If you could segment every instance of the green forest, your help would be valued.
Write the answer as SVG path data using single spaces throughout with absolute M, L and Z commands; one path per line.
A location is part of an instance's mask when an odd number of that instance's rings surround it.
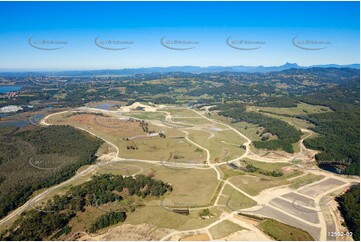
M 159 180 L 156 180 L 148 176 L 141 175 L 125 177 L 118 175 L 103 174 L 101 175 L 93 176 L 91 180 L 82 184 L 73 187 L 63 196 L 56 195 L 53 199 L 48 201 L 43 207 L 39 207 L 24 213 L 15 221 L 13 225 L 0 236 L 0 240 L 44 240 L 55 239 L 61 235 L 70 231 L 72 229 L 67 225 L 70 221 L 77 213 L 85 211 L 87 206 L 94 206 L 98 207 L 104 204 L 114 202 L 118 203 L 129 196 L 135 196 L 143 198 L 150 196 L 159 197 L 172 190 L 172 186 Z M 133 212 L 135 208 L 133 207 L 129 210 L 125 207 L 119 211 L 108 212 L 102 215 L 92 222 L 89 228 L 89 232 L 93 233 L 100 229 L 125 220 L 127 212 Z
M 84 132 L 69 126 L 52 126 L 45 128 L 30 126 L 26 128 L 6 127 L 0 127 L 0 175 L 1 179 L 0 186 L 0 217 L 4 217 L 10 212 L 27 201 L 34 191 L 54 185 L 71 178 L 80 167 L 94 162 L 96 158 L 95 154 L 100 146 L 103 142 L 99 139 Z
M 333 111 L 328 113 L 308 115 L 305 119 L 316 125 L 313 129 L 316 132 L 321 135 L 315 138 L 305 140 L 305 147 L 318 150 L 322 152 L 316 155 L 316 159 L 320 162 L 324 162 L 332 164 L 345 164 L 347 167 L 344 172 L 345 174 L 360 175 L 360 119 L 359 88 L 355 90 L 354 86 L 342 87 L 332 88 L 321 92 L 316 95 L 310 95 L 302 99 L 311 104 L 324 105 L 330 107 Z
M 347 192 L 340 196 L 335 199 L 339 202 L 339 207 L 348 228 L 349 228 L 349 232 L 352 232 L 353 239 L 356 241 L 360 241 L 360 184 L 351 187 Z
M 89 231 L 92 233 L 96 232 L 98 230 L 120 222 L 124 222 L 126 218 L 126 213 L 124 212 L 110 212 L 108 213 L 103 215 L 96 220 L 90 227 Z

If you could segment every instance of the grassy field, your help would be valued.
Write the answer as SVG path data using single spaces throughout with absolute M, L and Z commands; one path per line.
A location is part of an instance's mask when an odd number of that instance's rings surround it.
M 164 120 L 165 118 L 165 114 L 161 112 L 130 112 L 124 115 L 130 117 L 131 117 L 139 119 L 148 120 Z
M 310 173 L 308 174 L 298 178 L 295 178 L 292 182 L 292 184 L 288 187 L 297 189 L 301 187 L 312 183 L 322 179 L 325 176 L 319 175 L 315 175 Z
M 198 210 L 191 211 L 189 215 L 182 215 L 165 209 L 159 206 L 144 206 L 146 207 L 137 208 L 135 212 L 130 214 L 125 222 L 131 224 L 151 223 L 157 226 L 172 229 L 183 230 L 187 230 L 201 228 L 206 226 L 214 222 L 220 217 L 221 211 L 215 208 L 210 209 L 210 212 L 215 216 L 211 218 L 207 219 L 200 219 Z
M 324 106 L 312 105 L 304 103 L 300 103 L 295 107 L 288 108 L 268 107 L 255 107 L 260 109 L 258 110 L 260 111 L 264 111 L 271 112 L 276 114 L 293 115 L 298 115 L 311 114 L 320 113 L 331 112 L 330 108 Z
M 106 174 L 104 173 L 111 174 L 128 176 L 133 175 L 137 173 L 141 173 L 146 174 L 146 171 L 147 172 L 151 173 L 154 166 L 154 165 L 147 163 L 142 162 L 126 161 L 118 161 L 120 162 L 110 163 L 112 164 L 101 165 L 101 163 L 99 163 L 99 168 L 97 168 L 97 173 L 102 174 Z
M 251 199 L 240 192 L 236 190 L 232 187 L 230 185 L 226 184 L 224 188 L 221 196 L 218 202 L 219 205 L 226 205 L 226 210 L 230 212 L 236 211 L 242 209 L 252 207 L 258 204 L 257 203 L 257 202 Z
M 228 165 L 223 165 L 219 166 L 219 167 L 223 173 L 224 175 L 223 179 L 226 180 L 231 177 L 236 176 L 244 175 L 245 173 L 239 170 L 236 170 L 232 168 Z
M 172 118 L 173 123 L 174 122 L 176 122 L 189 124 L 193 126 L 196 125 L 210 124 L 211 125 L 212 123 L 200 116 L 196 117 L 188 117 L 180 118 L 182 117 Z
M 180 163 L 202 163 L 206 160 L 205 151 L 198 151 L 196 146 L 195 146 L 184 139 L 177 139 L 167 138 L 163 139 L 159 137 L 153 137 L 149 139 L 139 139 L 130 141 L 122 140 L 117 142 L 118 146 L 120 149 L 121 157 L 125 158 L 134 159 L 152 160 L 163 161 L 168 161 Z M 137 150 L 126 149 L 130 145 L 136 146 L 139 149 Z
M 248 163 L 246 164 L 250 164 L 260 169 L 268 171 L 281 170 L 281 169 L 292 165 L 293 164 L 287 163 L 274 163 L 264 162 L 252 160 L 245 158 L 247 159 L 243 159 Z
M 299 129 L 304 128 L 310 128 L 315 126 L 311 123 L 307 121 L 300 119 L 299 119 L 292 117 L 288 117 L 277 114 L 269 113 L 263 113 L 265 112 L 261 113 L 266 116 L 272 117 L 286 122 L 295 127 Z
M 184 108 L 174 109 L 170 108 L 166 108 L 161 110 L 164 111 L 171 113 L 173 119 L 174 118 L 181 117 L 179 118 L 188 117 L 202 117 L 193 111 Z
M 231 177 L 229 180 L 230 182 L 243 191 L 252 196 L 256 196 L 257 195 L 262 191 L 268 188 L 284 185 L 291 183 L 282 177 L 278 178 L 275 177 L 265 176 L 257 174 L 251 174 L 253 175 L 248 175 Z
M 239 147 L 246 141 L 236 133 L 230 130 L 212 131 L 203 131 L 192 129 L 188 129 L 189 135 L 189 139 L 198 144 L 200 144 L 205 148 L 209 150 L 210 154 L 210 160 L 216 163 L 222 161 L 227 161 L 238 157 L 245 153 L 245 151 Z
M 178 205 L 181 207 L 183 206 L 188 207 L 207 206 L 210 202 L 217 188 L 219 182 L 216 177 L 216 172 L 212 169 L 170 169 L 166 167 L 162 166 L 154 166 L 154 168 L 145 172 L 142 174 L 149 175 L 150 171 L 152 175 L 155 179 L 159 179 L 165 182 L 170 183 L 173 187 L 173 191 L 164 200 L 169 204 Z
M 261 141 L 261 139 L 257 133 L 256 134 L 258 126 L 258 125 L 253 124 L 245 122 L 241 122 L 231 123 L 227 117 L 221 116 L 216 113 L 214 113 L 212 112 L 210 117 L 213 119 L 224 122 L 225 123 L 232 126 L 233 127 L 242 133 L 246 136 L 253 141 Z
M 210 230 L 209 230 L 215 240 L 218 240 L 227 236 L 231 234 L 244 229 L 244 228 L 228 220 L 225 220 L 220 223 L 210 228 Z
M 259 228 L 264 232 L 276 240 L 281 241 L 313 241 L 314 239 L 306 232 L 302 230 L 287 225 L 271 219 L 266 219 L 259 224 Z

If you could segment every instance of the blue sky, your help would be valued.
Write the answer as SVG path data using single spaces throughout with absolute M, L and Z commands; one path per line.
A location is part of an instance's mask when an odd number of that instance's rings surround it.
M 281 65 L 287 62 L 295 62 L 302 65 L 327 64 L 331 63 L 342 64 L 359 63 L 360 20 L 359 2 L 0 2 L 0 70 L 52 70 L 75 69 L 106 69 L 163 66 L 198 65 L 198 66 L 263 65 L 267 66 Z M 96 37 L 100 40 L 125 41 L 133 43 L 129 45 L 101 45 L 112 48 L 129 47 L 123 50 L 111 50 L 98 47 L 95 43 Z M 184 41 L 191 41 L 191 44 L 179 45 L 165 44 L 172 47 L 194 47 L 188 50 L 176 50 L 164 47 L 160 42 L 162 36 L 167 41 L 175 40 Z M 232 43 L 232 45 L 243 49 L 232 48 L 225 43 L 228 37 L 231 41 L 244 41 L 240 44 Z M 60 44 L 41 45 L 42 40 L 51 41 L 62 41 Z M 29 37 L 34 45 L 41 48 L 35 48 L 29 44 Z M 317 41 L 317 44 L 307 44 L 306 41 Z M 55 47 L 59 50 L 43 50 Z M 244 50 L 253 47 L 258 48 L 253 50 Z M 322 48 L 318 50 L 308 50 Z

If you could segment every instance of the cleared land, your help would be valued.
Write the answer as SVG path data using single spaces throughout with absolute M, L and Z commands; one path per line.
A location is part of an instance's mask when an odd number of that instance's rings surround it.
M 149 131 L 154 131 L 154 133 L 148 133 L 143 130 L 140 122 L 134 120 L 122 119 L 115 117 L 107 117 L 91 114 L 75 114 L 68 113 L 64 114 L 58 114 L 46 119 L 49 124 L 57 124 L 70 125 L 87 130 L 97 135 L 102 138 L 111 142 L 119 148 L 122 158 L 154 160 L 161 161 L 168 161 L 184 163 L 202 163 L 205 158 L 205 153 L 201 150 L 196 150 L 198 148 L 184 139 L 184 133 L 174 128 L 156 126 L 150 123 L 147 126 Z M 160 137 L 157 132 L 164 132 L 165 138 Z
M 209 230 L 212 235 L 213 238 L 217 240 L 225 237 L 231 234 L 239 231 L 244 229 L 244 228 L 228 220 L 226 220 L 210 228 Z
M 296 179 L 292 180 L 292 185 L 291 183 L 290 188 L 294 188 L 296 189 L 301 187 L 312 183 L 320 180 L 324 178 L 325 177 L 321 175 L 317 175 L 309 173 L 304 176 L 298 177 L 300 178 L 294 178 Z
M 190 236 L 180 239 L 180 241 L 206 241 L 210 240 L 209 236 L 206 234 L 198 234 L 200 235 L 196 235 Z
M 315 197 L 321 194 L 322 193 L 337 187 L 345 184 L 345 183 L 339 180 L 331 178 L 330 178 L 321 182 L 299 189 L 299 193 L 304 194 L 310 197 Z
M 234 122 L 236 123 L 230 122 L 230 119 L 227 119 L 229 118 L 216 114 L 218 113 L 213 112 L 211 114 L 210 112 L 210 117 L 213 119 L 221 121 L 228 124 L 232 126 L 245 135 L 250 139 L 253 141 L 259 141 L 262 139 L 261 138 L 257 133 L 258 128 L 259 126 L 258 125 L 245 122 Z
M 208 131 L 201 131 L 201 128 L 197 129 L 193 128 L 194 129 L 186 129 L 189 133 L 189 139 L 196 143 L 201 144 L 205 148 L 209 150 L 210 154 L 210 162 L 217 163 L 223 161 L 228 161 L 236 158 L 240 156 L 245 153 L 245 150 L 240 147 L 246 141 L 234 132 L 230 130 L 217 130 L 218 128 L 211 129 L 210 127 Z
M 227 207 L 227 211 L 231 212 L 255 206 L 258 203 L 252 199 L 251 199 L 227 184 L 226 184 L 220 197 L 218 201 L 218 205 L 224 205 Z
M 282 196 L 283 197 L 289 200 L 294 203 L 298 203 L 297 204 L 301 203 L 307 206 L 308 207 L 315 207 L 315 203 L 313 199 L 309 198 L 299 194 L 295 193 L 291 192 L 293 193 L 288 193 Z
M 260 175 L 245 175 L 241 176 L 238 176 L 232 177 L 228 180 L 243 191 L 252 196 L 256 196 L 257 195 L 262 191 L 268 188 L 284 185 L 289 183 L 290 182 L 283 178 L 278 178 Z
M 165 119 L 165 115 L 164 113 L 156 112 L 130 112 L 125 114 L 125 115 L 131 117 L 144 120 L 163 120 Z
M 276 198 L 266 202 L 260 209 L 250 212 L 257 202 L 231 186 L 223 183 L 219 181 L 215 169 L 219 170 L 221 179 L 227 180 L 250 196 L 256 196 L 266 189 L 287 185 L 296 189 L 319 180 L 324 177 L 311 174 L 300 176 L 303 172 L 293 164 L 277 162 L 265 162 L 244 158 L 240 162 L 241 166 L 250 165 L 258 169 L 254 172 L 246 172 L 232 168 L 226 164 L 214 167 L 210 166 L 178 167 L 170 165 L 174 163 L 203 164 L 207 161 L 207 150 L 209 154 L 209 162 L 216 163 L 236 159 L 245 153 L 246 149 L 241 147 L 246 141 L 243 137 L 225 125 L 210 121 L 192 110 L 181 108 L 163 108 L 156 111 L 140 111 L 114 112 L 107 114 L 74 113 L 70 112 L 52 116 L 46 122 L 57 124 L 67 124 L 85 129 L 118 146 L 120 159 L 111 161 L 103 160 L 98 163 L 97 173 L 110 173 L 128 176 L 136 174 L 144 174 L 171 184 L 173 188 L 172 192 L 164 197 L 158 199 L 144 200 L 142 205 L 129 215 L 124 224 L 138 225 L 150 222 L 161 228 L 181 230 L 179 231 L 201 229 L 217 221 L 223 212 L 229 213 L 240 210 L 245 213 L 251 213 L 276 219 L 294 227 L 271 220 L 277 234 L 272 235 L 264 231 L 274 238 L 281 235 L 286 239 L 290 239 L 289 234 L 277 235 L 279 227 L 288 226 L 295 231 L 292 238 L 301 240 L 310 235 L 298 228 L 308 231 L 314 238 L 319 239 L 320 233 L 320 227 L 308 225 L 304 220 L 315 224 L 319 223 L 318 215 L 314 209 L 314 200 L 296 193 L 290 193 L 283 195 L 284 199 Z M 221 239 L 243 229 L 243 227 L 226 220 L 208 229 L 214 239 Z M 259 127 L 245 123 L 234 124 L 214 113 L 204 115 L 235 127 L 242 132 L 249 133 L 256 140 L 260 138 L 257 134 Z M 217 207 L 210 207 L 210 213 L 215 215 L 205 219 L 200 219 L 199 212 L 205 207 L 211 206 L 217 200 Z M 176 213 L 175 209 L 190 209 L 190 215 Z M 272 171 L 282 171 L 283 175 L 279 177 L 274 177 L 270 175 Z M 115 153 L 116 149 L 109 149 L 103 153 Z M 294 119 L 277 114 L 266 114 L 286 118 Z M 307 187 L 298 190 L 306 189 L 304 194 L 309 196 Z M 205 232 L 200 230 L 193 235 Z M 143 130 L 146 122 L 147 131 Z M 165 138 L 161 137 L 160 133 L 165 134 Z M 290 215 L 298 217 L 299 221 Z M 151 164 L 150 159 L 156 163 Z M 139 163 L 137 159 L 144 161 Z M 295 147 L 299 147 L 298 142 Z
M 170 169 L 164 166 L 155 166 L 151 171 L 151 175 L 156 179 L 159 179 L 172 185 L 173 189 L 172 193 L 166 197 L 164 201 L 165 205 L 171 205 L 175 207 L 194 207 L 207 206 L 210 202 L 214 193 L 216 190 L 219 182 L 216 178 L 216 172 L 212 169 L 185 169 L 181 170 L 175 169 Z M 148 175 L 150 171 L 147 171 L 143 174 Z
M 151 223 L 157 226 L 165 228 L 181 230 L 186 230 L 197 229 L 205 227 L 213 223 L 218 220 L 221 213 L 218 209 L 210 209 L 211 213 L 215 215 L 214 217 L 207 219 L 199 219 L 199 211 L 191 211 L 189 215 L 182 215 L 165 209 L 159 206 L 155 206 L 153 207 L 148 205 L 143 207 L 139 208 L 133 213 L 128 216 L 125 223 L 134 224 L 149 223 L 151 220 Z
M 299 204 L 296 205 L 295 203 L 284 200 L 279 198 L 272 199 L 269 203 L 275 207 L 294 215 L 302 219 L 315 224 L 319 223 L 319 221 L 317 211 L 313 210 L 310 209 L 306 207 L 302 207 L 301 208 Z
M 236 176 L 244 175 L 245 173 L 240 170 L 232 168 L 231 166 L 224 164 L 226 165 L 220 165 L 219 168 L 222 172 L 224 175 L 223 179 L 226 180 L 231 177 Z

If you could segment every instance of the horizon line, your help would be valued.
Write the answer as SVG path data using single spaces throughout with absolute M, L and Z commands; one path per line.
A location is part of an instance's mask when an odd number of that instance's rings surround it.
M 233 67 L 262 67 L 266 68 L 273 67 L 280 67 L 284 66 L 288 64 L 292 65 L 296 65 L 302 68 L 303 67 L 307 68 L 308 67 L 314 67 L 332 65 L 344 66 L 355 65 L 360 65 L 360 63 L 338 64 L 334 63 L 322 64 L 317 64 L 301 66 L 299 65 L 295 62 L 294 63 L 290 62 L 287 62 L 281 65 L 272 65 L 268 66 L 262 65 L 229 65 L 225 66 L 219 65 L 204 66 L 190 65 L 167 66 L 163 66 L 135 67 L 131 67 L 109 68 L 99 68 L 101 69 L 93 68 L 87 68 L 81 69 L 83 68 L 65 69 L 50 69 L 52 68 L 44 69 L 30 69 L 14 68 L 6 69 L 8 68 L 0 69 L 0 73 L 13 72 L 65 72 L 70 71 L 68 72 L 75 71 L 102 71 L 125 70 L 143 69 L 160 68 L 175 68 L 190 67 L 203 68 L 201 69 L 216 67 L 222 68 Z

